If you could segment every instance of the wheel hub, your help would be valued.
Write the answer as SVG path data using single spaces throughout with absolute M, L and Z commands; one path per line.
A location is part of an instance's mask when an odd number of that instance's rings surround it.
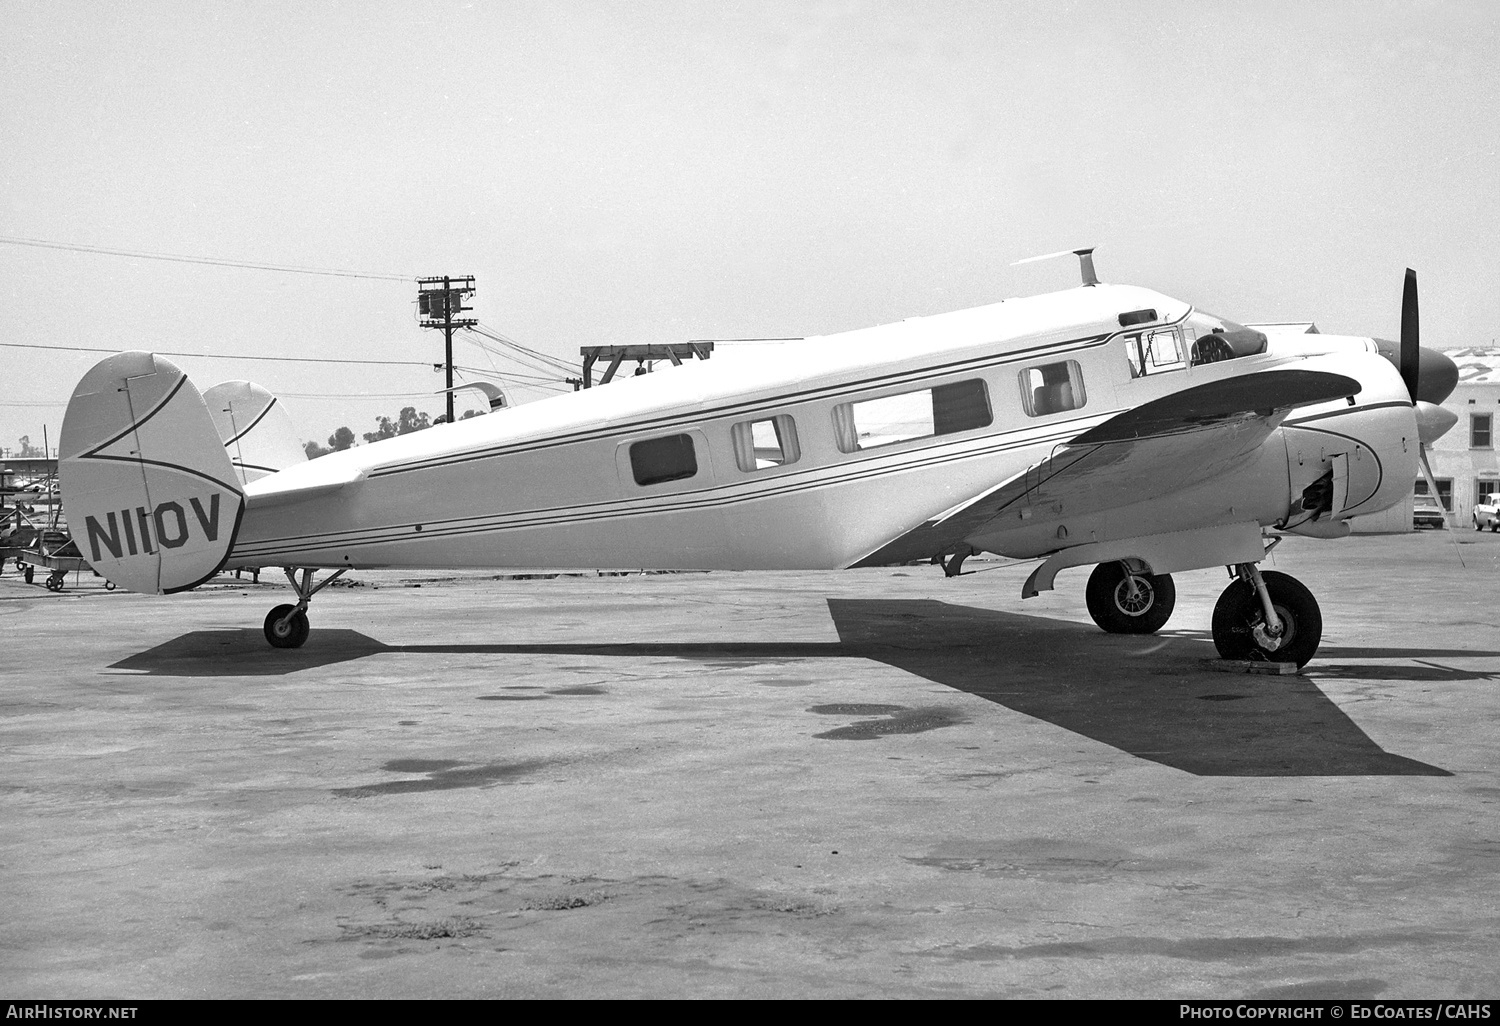
M 1139 616 L 1151 609 L 1154 599 L 1154 595 L 1149 583 L 1133 575 L 1127 575 L 1115 589 L 1115 604 L 1121 612 L 1131 616 Z
M 1264 618 L 1258 618 L 1251 628 L 1251 634 L 1259 648 L 1267 652 L 1275 652 L 1291 642 L 1295 636 L 1295 622 L 1285 608 L 1277 603 L 1274 608 L 1282 628 L 1278 633 L 1272 633 L 1268 628 Z

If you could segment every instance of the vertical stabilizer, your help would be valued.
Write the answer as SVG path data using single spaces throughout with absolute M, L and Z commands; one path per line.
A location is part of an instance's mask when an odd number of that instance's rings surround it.
M 249 381 L 229 381 L 213 386 L 203 393 L 203 399 L 237 475 L 241 485 L 305 461 L 307 457 L 291 419 L 276 397 L 264 388 Z
M 101 360 L 78 384 L 67 408 L 59 444 L 62 499 L 69 528 L 84 557 L 112 583 L 139 593 L 165 593 L 187 590 L 209 579 L 223 566 L 238 530 L 245 501 L 237 476 L 201 395 L 180 369 L 163 357 L 143 352 L 126 352 Z

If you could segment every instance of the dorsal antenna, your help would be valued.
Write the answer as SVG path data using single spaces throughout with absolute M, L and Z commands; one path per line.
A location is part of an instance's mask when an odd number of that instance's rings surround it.
M 1092 256 L 1095 246 L 1086 248 L 1061 251 L 1022 259 L 1010 264 L 1013 266 L 1050 259 L 1071 254 L 1075 255 L 1079 258 L 1082 286 L 1092 286 L 1100 283 L 1094 268 Z

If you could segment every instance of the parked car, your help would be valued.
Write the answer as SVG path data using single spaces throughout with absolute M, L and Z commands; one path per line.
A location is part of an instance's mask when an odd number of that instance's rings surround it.
M 1446 528 L 1445 511 L 1437 499 L 1429 495 L 1415 495 L 1413 499 L 1413 528 L 1429 527 Z
M 1481 530 L 1488 527 L 1492 533 L 1500 531 L 1500 493 L 1492 493 L 1483 496 L 1480 502 L 1475 504 L 1472 515 L 1472 520 L 1475 530 Z

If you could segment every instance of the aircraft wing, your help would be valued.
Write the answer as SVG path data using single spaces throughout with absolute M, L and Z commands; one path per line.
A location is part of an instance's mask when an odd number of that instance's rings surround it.
M 1062 444 L 1046 459 L 895 538 L 854 565 L 875 566 L 919 560 L 955 551 L 982 527 L 1017 506 L 1110 509 L 1189 487 L 1226 471 L 1264 442 L 1291 409 L 1355 396 L 1362 388 L 1352 377 L 1320 371 L 1287 369 L 1262 371 L 1198 385 L 1127 410 Z

